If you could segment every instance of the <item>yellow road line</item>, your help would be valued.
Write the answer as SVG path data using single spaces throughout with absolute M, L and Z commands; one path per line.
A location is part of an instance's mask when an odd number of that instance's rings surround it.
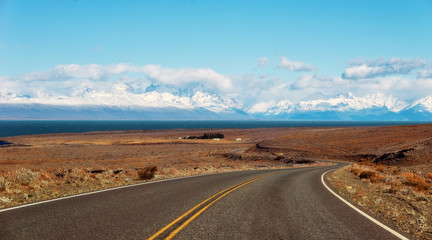
M 169 234 L 165 239 L 166 240 L 170 240 L 182 230 L 196 218 L 212 205 L 219 200 L 233 191 L 246 185 L 253 182 L 263 178 L 267 176 L 263 176 L 258 178 L 257 178 L 242 184 L 232 189 L 220 196 L 216 199 L 211 202 L 196 213 L 192 216 L 180 226 Z
M 266 174 L 266 175 L 250 179 L 235 185 L 227 188 L 221 191 L 206 199 L 191 209 L 186 212 L 182 215 L 170 223 L 148 238 L 147 240 L 153 240 L 172 226 L 198 208 L 215 197 L 221 194 L 223 194 L 223 195 L 212 202 L 208 205 L 207 206 L 209 206 L 213 204 L 213 203 L 234 190 L 254 181 L 258 180 L 270 174 Z M 187 225 L 182 224 L 183 228 Z M 194 220 L 199 214 L 195 217 L 196 214 L 193 217 L 195 216 Z M 200 211 L 200 215 L 202 212 L 204 211 Z M 179 229 L 176 234 L 180 231 Z M 188 225 L 191 222 L 189 221 Z M 170 235 L 171 236 L 172 232 Z

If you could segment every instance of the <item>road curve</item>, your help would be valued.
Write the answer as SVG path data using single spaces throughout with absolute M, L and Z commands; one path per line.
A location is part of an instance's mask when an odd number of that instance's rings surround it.
M 0 239 L 147 239 L 177 218 L 192 209 L 191 213 L 157 236 L 156 239 L 163 239 L 182 225 L 186 225 L 179 230 L 173 239 L 389 239 L 398 239 L 393 235 L 356 212 L 334 196 L 321 184 L 321 175 L 328 170 L 339 166 L 326 167 L 251 171 L 210 175 L 159 182 L 81 196 L 0 212 Z M 191 215 L 197 215 L 192 220 Z

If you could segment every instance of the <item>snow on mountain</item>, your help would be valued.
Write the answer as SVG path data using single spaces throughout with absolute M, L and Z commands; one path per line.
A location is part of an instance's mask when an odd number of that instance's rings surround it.
M 278 115 L 291 112 L 294 108 L 294 106 L 291 102 L 287 100 L 284 100 L 277 103 L 271 102 L 263 103 L 259 103 L 253 106 L 248 112 L 252 114 L 257 114 L 274 115 Z
M 351 92 L 346 94 L 340 94 L 335 97 L 326 99 L 322 99 L 306 101 L 301 101 L 296 105 L 295 109 L 300 112 L 313 111 L 337 111 L 341 112 L 348 111 L 353 111 L 374 108 L 385 108 L 392 112 L 397 112 L 403 109 L 409 105 L 406 102 L 397 98 L 378 93 L 363 97 L 355 97 Z
M 166 109 L 173 112 L 173 109 L 192 111 L 196 110 L 200 111 L 223 114 L 230 113 L 240 114 L 245 115 L 242 111 L 242 106 L 231 99 L 226 99 L 221 97 L 216 94 L 212 94 L 200 91 L 192 91 L 194 90 L 185 91 L 177 88 L 177 95 L 175 90 L 171 89 L 173 93 L 167 92 L 159 92 L 160 89 L 148 89 L 141 93 L 128 84 L 114 84 L 111 89 L 105 90 L 98 90 L 90 88 L 85 88 L 81 91 L 75 92 L 67 96 L 54 96 L 47 93 L 37 93 L 34 97 L 22 96 L 12 93 L 0 93 L 0 104 L 26 104 L 36 106 L 41 109 L 40 105 L 57 106 L 56 111 L 63 111 L 65 106 L 78 112 L 80 107 L 93 106 L 84 111 L 98 107 L 105 109 L 104 111 L 112 112 L 112 109 L 139 109 Z
M 319 112 L 334 111 L 339 112 L 358 111 L 366 109 L 379 108 L 383 108 L 393 112 L 398 112 L 410 105 L 406 102 L 397 98 L 378 93 L 363 97 L 355 97 L 351 92 L 346 94 L 342 94 L 332 97 L 326 96 L 322 94 L 315 94 L 300 101 L 294 105 L 290 102 L 286 100 L 281 101 L 277 103 L 272 102 L 266 103 L 259 103 L 253 106 L 248 112 L 254 114 L 279 115 L 277 114 L 296 112 Z
M 121 88 L 120 86 L 116 86 L 116 89 L 110 92 L 104 91 L 99 91 L 88 89 L 80 96 L 76 96 L 71 98 L 66 101 L 69 103 L 73 103 L 73 105 L 93 105 L 116 106 L 129 106 L 152 107 L 157 107 L 161 108 L 168 107 L 172 107 L 184 109 L 192 109 L 193 105 L 190 98 L 177 96 L 170 93 L 160 93 L 155 91 L 136 94 L 131 92 L 126 88 Z M 61 102 L 57 102 L 56 105 L 61 104 Z
M 216 94 L 212 94 L 204 93 L 200 91 L 197 91 L 191 98 L 192 105 L 197 107 L 201 107 L 214 112 L 219 112 L 226 111 L 232 109 L 241 109 L 243 106 L 235 102 L 235 100 L 231 99 L 224 99 L 219 96 Z
M 410 109 L 415 108 L 416 108 L 420 111 L 427 111 L 432 113 L 432 96 L 428 96 L 426 97 L 421 99 L 413 103 Z
M 329 96 L 319 93 L 313 94 L 294 104 L 288 100 L 263 102 L 255 104 L 247 110 L 233 99 L 224 98 L 216 94 L 202 90 L 199 86 L 194 89 L 180 89 L 168 86 L 151 86 L 141 91 L 127 84 L 120 83 L 114 85 L 108 89 L 100 89 L 86 88 L 65 96 L 56 96 L 46 92 L 36 92 L 34 96 L 20 95 L 10 92 L 0 93 L 0 118 L 38 118 L 63 116 L 64 119 L 79 116 L 83 119 L 116 119 L 120 118 L 133 119 L 237 119 L 253 118 L 290 119 L 351 120 L 416 120 L 423 121 L 432 119 L 432 96 L 428 96 L 411 104 L 398 98 L 377 93 L 361 97 L 356 97 L 351 93 Z

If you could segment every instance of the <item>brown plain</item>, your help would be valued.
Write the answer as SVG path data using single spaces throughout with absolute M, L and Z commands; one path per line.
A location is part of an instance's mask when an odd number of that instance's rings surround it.
M 35 170 L 61 167 L 124 168 L 140 168 L 150 165 L 155 165 L 162 169 L 166 167 L 173 167 L 181 169 L 198 167 L 205 165 L 218 167 L 222 164 L 234 163 L 232 154 L 241 155 L 256 153 L 269 153 L 276 154 L 283 153 L 285 157 L 296 159 L 324 159 L 331 160 L 356 161 L 366 158 L 372 161 L 380 160 L 382 164 L 412 167 L 420 167 L 431 170 L 432 156 L 432 125 L 414 125 L 408 126 L 320 128 L 282 128 L 248 129 L 178 130 L 134 131 L 100 132 L 34 135 L 2 138 L 14 145 L 0 148 L 0 166 L 2 171 L 25 167 Z M 178 139 L 188 136 L 200 135 L 206 132 L 222 132 L 226 137 L 218 141 L 205 139 Z

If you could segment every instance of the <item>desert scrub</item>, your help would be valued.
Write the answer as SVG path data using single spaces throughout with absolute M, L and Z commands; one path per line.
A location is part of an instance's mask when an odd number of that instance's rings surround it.
M 16 170 L 16 172 L 15 179 L 16 183 L 23 185 L 29 185 L 29 184 L 34 182 L 38 176 L 39 175 L 37 172 L 33 172 L 33 171 L 27 168 L 23 168 Z
M 362 180 L 363 178 L 368 179 L 373 183 L 382 182 L 384 182 L 385 178 L 385 177 L 380 174 L 377 173 L 373 171 L 363 170 L 365 171 L 361 171 L 359 175 L 359 176 Z
M 156 170 L 157 172 L 157 167 L 155 166 L 148 166 L 142 169 L 138 170 L 137 175 L 138 173 L 138 178 L 141 180 L 148 180 L 153 178 L 155 174 Z
M 357 176 L 361 179 L 368 179 L 373 183 L 383 182 L 387 179 L 384 176 L 376 172 L 373 168 L 373 166 L 367 165 L 353 165 L 350 170 L 353 174 Z M 378 169 L 384 171 L 384 169 L 380 169 L 382 168 Z
M 376 167 L 376 170 L 379 172 L 384 173 L 384 166 L 380 165 Z
M 0 176 L 0 191 L 8 191 L 10 186 L 10 184 L 4 177 Z
M 427 181 L 426 179 L 416 174 L 408 172 L 405 172 L 399 175 L 401 178 L 401 182 L 406 185 L 414 187 L 416 190 L 421 191 L 425 191 L 429 190 L 431 186 Z
M 0 203 L 5 204 L 10 203 L 12 201 L 9 197 L 5 196 L 0 196 Z

